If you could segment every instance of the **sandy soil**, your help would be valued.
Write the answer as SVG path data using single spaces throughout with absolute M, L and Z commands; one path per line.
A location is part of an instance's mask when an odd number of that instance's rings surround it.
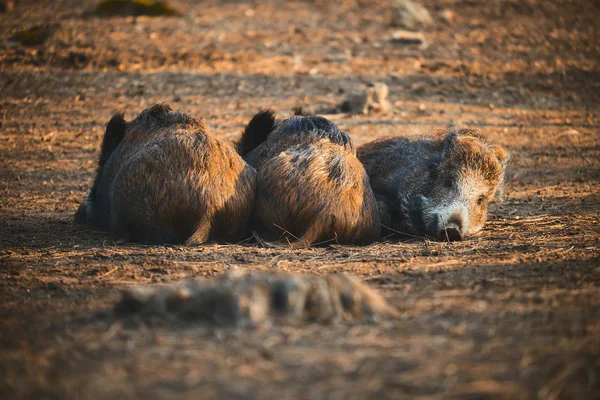
M 600 135 L 600 3 L 594 0 L 522 1 L 425 0 L 436 22 L 425 34 L 427 47 L 392 42 L 388 2 L 365 1 L 172 2 L 184 15 L 177 18 L 124 17 L 100 19 L 85 14 L 95 3 L 83 0 L 21 1 L 8 13 L 0 14 L 0 387 L 1 398 L 449 398 L 592 398 L 600 393 Z M 311 112 L 327 114 L 360 144 L 385 135 L 411 134 L 451 125 L 477 127 L 492 140 L 506 146 L 512 153 L 503 202 L 492 207 L 489 223 L 480 236 L 458 243 L 388 241 L 364 247 L 333 246 L 305 250 L 269 249 L 252 244 L 210 245 L 194 248 L 114 244 L 108 235 L 74 226 L 71 218 L 91 183 L 104 126 L 113 113 L 123 108 L 129 117 L 160 100 L 205 118 L 214 135 L 232 141 L 256 110 L 271 106 L 284 115 L 298 105 Z M 140 325 L 114 319 L 109 312 L 124 287 L 140 284 L 156 285 L 192 277 L 214 277 L 233 267 L 254 270 L 274 269 L 315 274 L 353 273 L 379 289 L 402 312 L 399 319 L 378 324 L 348 323 L 244 329 L 175 324 Z M 349 91 L 374 82 L 387 83 L 395 112 L 359 116 L 334 112 Z M 26 47 L 6 40 L 17 31 L 42 23 L 60 24 L 44 45 Z M 452 10 L 453 18 L 446 22 L 437 13 Z

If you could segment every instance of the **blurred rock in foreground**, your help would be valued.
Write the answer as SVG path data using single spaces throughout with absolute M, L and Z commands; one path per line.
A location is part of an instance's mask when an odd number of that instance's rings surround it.
M 115 308 L 115 315 L 122 317 L 139 317 L 145 320 L 170 319 L 205 322 L 228 325 L 251 326 L 270 321 L 281 321 L 291 323 L 315 322 L 324 323 L 340 320 L 351 320 L 356 319 L 372 321 L 397 316 L 399 312 L 392 306 L 376 291 L 354 277 L 343 274 L 323 277 L 317 276 L 259 272 L 251 273 L 234 271 L 225 275 L 215 282 L 191 280 L 162 287 L 144 287 L 129 289 L 123 292 L 122 298 Z

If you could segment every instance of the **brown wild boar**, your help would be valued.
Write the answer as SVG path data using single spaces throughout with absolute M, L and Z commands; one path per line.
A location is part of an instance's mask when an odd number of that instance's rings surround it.
M 124 291 L 121 301 L 115 306 L 115 314 L 120 317 L 135 316 L 152 320 L 156 319 L 198 321 L 217 324 L 241 326 L 252 326 L 267 322 L 299 323 L 308 322 L 328 323 L 333 321 L 358 319 L 376 321 L 385 318 L 393 318 L 399 315 L 398 310 L 387 302 L 379 292 L 350 275 L 338 274 L 327 276 L 294 275 L 286 273 L 243 272 L 233 271 L 222 276 L 215 283 L 204 280 L 190 280 L 161 287 L 146 287 L 132 288 Z
M 254 116 L 246 128 L 238 144 L 238 151 L 248 163 L 258 169 L 256 200 L 253 216 L 253 228 L 260 237 L 268 241 L 287 240 L 298 246 L 329 242 L 345 244 L 364 244 L 374 241 L 381 233 L 376 201 L 363 166 L 356 157 L 353 144 L 349 136 L 327 119 L 315 116 L 296 116 L 286 119 L 276 120 L 273 111 L 263 111 Z
M 96 177 L 89 193 L 76 214 L 76 220 L 90 224 L 113 233 L 117 241 L 162 244 L 183 244 L 194 245 L 208 241 L 235 242 L 242 240 L 250 234 L 250 220 L 254 198 L 256 171 L 244 162 L 232 147 L 209 135 L 201 121 L 179 111 L 173 111 L 167 104 L 157 104 L 143 111 L 132 121 L 126 122 L 122 113 L 116 114 L 108 124 L 102 145 Z
M 460 240 L 481 230 L 487 219 L 488 204 L 495 196 L 503 181 L 509 153 L 501 146 L 488 143 L 476 129 L 461 129 L 439 132 L 433 135 L 401 137 L 377 140 L 358 148 L 358 156 L 364 165 L 377 198 L 383 227 L 409 235 L 426 236 L 440 240 Z

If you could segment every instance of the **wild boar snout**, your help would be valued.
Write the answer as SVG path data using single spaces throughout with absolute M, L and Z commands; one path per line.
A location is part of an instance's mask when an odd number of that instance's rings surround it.
M 446 240 L 450 242 L 463 240 L 463 227 L 462 218 L 460 215 L 454 214 L 448 221 L 444 221 L 440 216 L 439 218 L 442 223 L 441 228 L 437 232 L 436 239 L 442 241 L 446 241 Z

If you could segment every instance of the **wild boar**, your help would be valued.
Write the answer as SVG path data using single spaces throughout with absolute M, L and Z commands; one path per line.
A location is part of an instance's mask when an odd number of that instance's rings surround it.
M 476 129 L 460 129 L 438 132 L 434 135 L 402 137 L 377 140 L 358 148 L 358 155 L 369 175 L 371 184 L 377 198 L 383 226 L 408 235 L 425 236 L 440 240 L 456 241 L 481 230 L 487 219 L 488 204 L 492 201 L 503 182 L 505 170 L 509 155 L 503 147 L 488 143 Z
M 256 182 L 256 171 L 244 162 L 232 147 L 209 135 L 201 121 L 187 114 L 173 110 L 166 104 L 157 104 L 143 111 L 132 121 L 126 123 L 123 113 L 116 114 L 108 124 L 103 141 L 95 180 L 85 200 L 76 213 L 76 220 L 110 231 L 118 242 L 134 242 L 160 244 L 183 244 L 194 245 L 208 241 L 237 242 L 248 236 Z
M 366 173 L 356 154 L 351 138 L 328 119 L 316 116 L 298 116 L 277 120 L 273 111 L 261 111 L 251 120 L 238 143 L 238 151 L 248 163 L 257 169 L 257 191 L 252 223 L 253 228 L 260 237 L 268 241 L 286 240 L 295 246 L 307 246 L 318 243 L 363 244 L 371 242 L 380 235 L 379 214 L 377 210 L 377 204 Z

